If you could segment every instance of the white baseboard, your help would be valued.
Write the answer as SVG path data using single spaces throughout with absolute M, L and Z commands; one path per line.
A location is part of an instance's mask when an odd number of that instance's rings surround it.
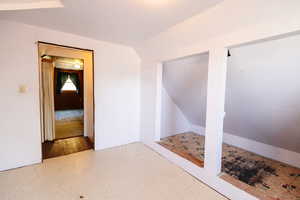
M 205 135 L 205 128 L 201 126 L 191 124 L 193 125 L 189 126 L 191 127 L 191 130 L 189 131 L 196 133 L 200 135 Z
M 20 168 L 29 166 L 37 164 L 41 164 L 42 162 L 42 160 L 40 159 L 36 160 L 34 160 L 26 162 L 22 162 L 14 163 L 13 165 L 2 167 L 0 165 L 0 172 L 5 171 L 12 170 Z
M 246 150 L 274 160 L 282 162 L 295 167 L 300 167 L 300 153 L 298 153 L 281 148 L 259 142 L 249 139 L 233 135 L 234 134 L 224 133 L 223 138 L 224 143 L 241 148 Z M 201 135 L 205 135 L 205 128 L 197 125 L 191 125 L 191 131 Z
M 228 198 L 232 200 L 258 200 L 257 198 L 237 187 L 220 178 L 219 176 L 215 175 L 210 175 L 208 171 L 207 172 L 205 168 L 202 168 L 189 161 L 173 152 L 154 142 L 144 142 L 145 146 L 146 145 L 176 165 L 180 167 L 193 176 L 218 192 L 222 194 Z

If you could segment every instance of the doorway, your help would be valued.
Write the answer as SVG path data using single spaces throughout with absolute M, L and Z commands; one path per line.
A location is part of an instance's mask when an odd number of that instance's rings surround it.
M 203 168 L 205 159 L 205 136 L 206 114 L 207 85 L 208 73 L 209 51 L 201 53 L 163 62 L 159 67 L 158 74 L 159 85 L 158 90 L 160 93 L 158 101 L 159 108 L 157 110 L 159 114 L 158 117 L 160 121 L 158 128 L 159 132 L 156 139 L 158 144 L 187 160 L 191 162 L 199 167 Z
M 39 57 L 40 77 L 40 96 L 42 141 L 42 159 L 57 157 L 94 148 L 94 101 L 93 58 L 93 51 L 46 43 L 38 42 Z

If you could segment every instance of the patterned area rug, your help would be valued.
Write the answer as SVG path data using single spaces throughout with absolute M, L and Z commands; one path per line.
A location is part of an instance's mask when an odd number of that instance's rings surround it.
M 271 160 L 256 154 L 244 150 L 227 144 L 223 144 L 222 171 L 226 174 L 221 178 L 261 199 L 268 200 L 300 200 L 300 169 L 287 165 L 277 161 Z M 176 153 L 179 152 L 181 156 L 187 155 L 186 159 L 191 160 L 190 156 L 197 160 L 204 161 L 204 147 L 205 137 L 194 133 L 183 133 L 162 139 L 159 143 L 160 144 L 165 147 Z
M 80 109 L 78 110 L 61 110 L 55 111 L 55 119 L 58 120 L 62 120 L 83 119 L 84 114 L 84 110 Z

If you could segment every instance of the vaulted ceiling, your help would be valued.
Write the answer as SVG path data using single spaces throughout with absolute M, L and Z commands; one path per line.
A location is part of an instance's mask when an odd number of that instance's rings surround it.
M 300 35 L 295 35 L 286 38 L 244 46 L 231 49 L 231 56 L 228 57 L 226 90 L 224 131 L 228 133 L 260 142 L 300 153 L 300 147 L 299 143 L 300 139 L 300 81 L 299 76 L 300 70 L 299 66 L 300 54 Z M 208 69 L 208 54 L 202 54 L 175 60 L 164 63 L 163 74 L 163 85 L 169 95 L 191 124 L 193 124 L 205 127 L 206 117 L 206 108 Z
M 28 24 L 35 25 L 75 34 L 101 40 L 119 43 L 129 45 L 135 45 L 160 33 L 172 26 L 215 5 L 224 0 L 191 0 L 187 1 L 183 0 L 94 0 L 90 1 L 84 0 L 61 0 L 64 7 L 60 8 L 28 9 L 34 3 L 43 3 L 45 8 L 45 2 L 51 3 L 47 6 L 54 2 L 59 4 L 59 0 L 2 0 L 0 3 L 0 8 L 9 3 L 15 5 L 16 8 L 21 9 L 20 5 L 28 4 L 26 10 L 4 11 L 0 11 L 0 19 L 4 19 L 16 21 Z

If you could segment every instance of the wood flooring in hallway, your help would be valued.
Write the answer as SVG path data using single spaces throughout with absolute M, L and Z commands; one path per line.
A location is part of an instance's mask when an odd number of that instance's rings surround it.
M 89 137 L 78 136 L 80 137 L 75 137 L 64 139 L 54 140 L 56 141 L 50 142 L 44 142 L 42 145 L 43 155 L 43 159 L 54 158 L 52 157 L 57 157 L 70 154 L 75 153 L 82 151 L 88 150 L 93 148 L 93 145 L 88 138 Z

